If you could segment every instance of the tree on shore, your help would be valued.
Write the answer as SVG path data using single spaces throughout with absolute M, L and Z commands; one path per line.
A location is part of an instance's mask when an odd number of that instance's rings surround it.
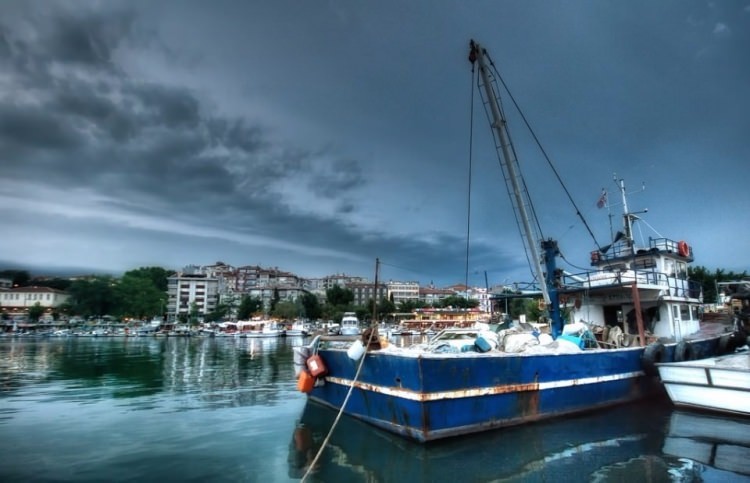
M 263 303 L 261 299 L 247 295 L 242 297 L 238 310 L 237 316 L 238 320 L 247 320 L 251 318 L 253 314 L 257 313 L 261 311 L 263 307 Z
M 114 294 L 116 302 L 116 307 L 115 312 L 118 317 L 130 317 L 140 319 L 149 318 L 156 315 L 163 316 L 163 312 L 166 302 L 166 296 L 165 292 L 158 289 L 153 280 L 148 274 L 138 271 L 130 271 L 125 274 L 117 283 L 114 288 Z
M 41 306 L 40 302 L 36 302 L 33 306 L 29 307 L 27 313 L 29 321 L 35 324 L 45 312 L 45 308 Z
M 16 286 L 20 287 L 29 286 L 31 278 L 29 272 L 25 270 L 9 270 L 0 270 L 0 278 L 5 278 L 11 280 L 11 286 Z
M 704 303 L 712 304 L 718 302 L 718 283 L 741 280 L 750 277 L 746 271 L 739 273 L 722 269 L 717 269 L 713 272 L 703 266 L 689 267 L 688 274 L 691 281 L 695 281 L 700 283 L 703 291 Z

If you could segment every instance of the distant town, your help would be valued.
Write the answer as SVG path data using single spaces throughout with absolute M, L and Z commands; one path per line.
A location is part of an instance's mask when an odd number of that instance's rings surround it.
M 242 319 L 260 315 L 284 318 L 316 318 L 339 319 L 344 311 L 357 311 L 359 316 L 366 321 L 373 308 L 373 301 L 378 300 L 378 313 L 409 312 L 421 308 L 455 308 L 492 314 L 491 293 L 510 293 L 511 287 L 474 287 L 455 285 L 446 287 L 422 286 L 416 281 L 380 281 L 377 285 L 368 278 L 344 274 L 335 274 L 317 278 L 305 278 L 278 268 L 253 265 L 237 267 L 221 262 L 210 265 L 189 265 L 177 272 L 157 267 L 148 267 L 132 270 L 119 277 L 92 275 L 69 277 L 31 277 L 27 272 L 19 270 L 0 271 L 0 313 L 7 326 L 12 320 L 27 322 L 64 320 L 117 319 L 144 319 L 159 318 L 173 322 L 199 322 Z M 508 312 L 507 304 L 493 309 Z

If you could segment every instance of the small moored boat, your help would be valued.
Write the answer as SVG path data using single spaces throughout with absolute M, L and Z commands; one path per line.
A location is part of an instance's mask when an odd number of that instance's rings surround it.
M 342 318 L 340 328 L 340 335 L 359 335 L 361 332 L 360 323 L 355 313 L 353 312 L 345 312 Z

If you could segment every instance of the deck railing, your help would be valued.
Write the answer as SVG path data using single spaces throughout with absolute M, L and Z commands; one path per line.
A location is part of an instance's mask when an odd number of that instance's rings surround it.
M 642 269 L 632 270 L 622 271 L 588 271 L 575 274 L 565 274 L 562 279 L 563 289 L 574 289 L 578 288 L 587 289 L 631 285 L 634 281 L 643 286 L 656 286 L 668 291 L 668 295 L 680 297 L 695 298 L 700 298 L 702 290 L 701 283 L 668 275 L 655 269 Z

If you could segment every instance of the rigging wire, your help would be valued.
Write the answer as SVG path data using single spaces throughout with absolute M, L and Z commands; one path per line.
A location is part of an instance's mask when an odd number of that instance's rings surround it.
M 526 117 L 507 86 L 502 77 L 499 73 L 491 57 L 485 52 L 491 66 L 517 110 L 543 156 L 552 170 L 571 203 L 576 211 L 576 215 L 581 219 L 588 232 L 596 245 L 597 249 L 602 250 L 592 231 L 588 223 L 580 211 L 571 194 L 551 160 L 542 146 L 540 141 L 536 135 Z

